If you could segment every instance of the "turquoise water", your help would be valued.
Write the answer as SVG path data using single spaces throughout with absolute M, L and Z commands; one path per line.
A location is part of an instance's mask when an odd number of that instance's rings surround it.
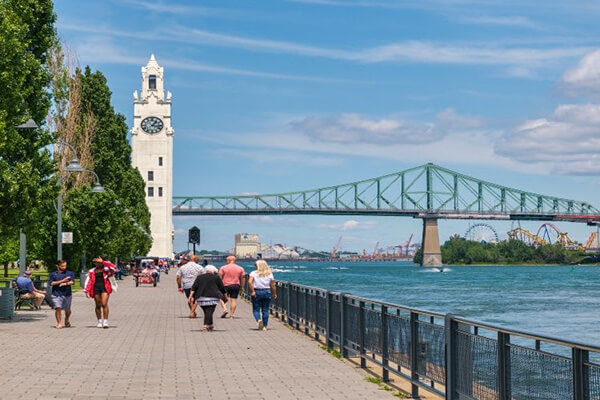
M 600 267 L 558 266 L 549 267 L 531 266 L 489 266 L 483 267 L 447 266 L 444 273 L 407 262 L 315 262 L 294 261 L 290 262 L 270 262 L 276 279 L 343 292 L 406 306 L 444 313 L 454 312 L 467 318 L 600 346 Z M 240 263 L 250 272 L 253 263 Z

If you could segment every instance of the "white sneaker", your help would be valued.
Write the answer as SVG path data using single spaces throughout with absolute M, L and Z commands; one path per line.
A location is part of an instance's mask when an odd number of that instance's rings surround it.
M 266 331 L 268 330 L 267 327 L 262 327 L 264 328 L 261 330 Z
M 264 329 L 263 321 L 261 319 L 258 323 L 258 330 L 260 331 Z
M 102 321 L 99 321 L 97 325 L 98 328 L 102 328 L 103 326 L 103 325 Z
M 108 322 L 106 319 L 103 323 L 103 326 L 102 327 L 106 329 L 107 328 L 109 327 Z

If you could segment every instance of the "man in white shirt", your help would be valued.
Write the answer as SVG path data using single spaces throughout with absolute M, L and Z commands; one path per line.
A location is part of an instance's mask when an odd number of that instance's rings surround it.
M 204 268 L 200 265 L 195 262 L 199 259 L 196 255 L 191 255 L 189 261 L 180 267 L 177 272 L 176 277 L 179 292 L 184 293 L 186 297 L 186 302 L 189 297 L 191 288 L 195 280 L 198 275 L 204 273 Z M 190 318 L 195 318 L 196 314 L 195 310 L 197 305 L 195 301 L 192 304 L 188 303 L 190 310 Z

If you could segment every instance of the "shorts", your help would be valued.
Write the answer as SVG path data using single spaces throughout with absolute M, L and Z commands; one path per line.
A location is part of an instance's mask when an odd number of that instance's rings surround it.
M 71 306 L 72 296 L 57 296 L 53 295 L 51 296 L 54 307 L 52 308 L 58 309 L 58 308 L 69 311 L 71 310 Z
M 99 295 L 103 293 L 107 293 L 106 289 L 105 287 L 99 288 L 94 287 L 94 295 Z
M 237 299 L 240 291 L 240 285 L 228 285 L 230 286 L 225 286 L 226 293 L 227 293 L 229 297 L 233 299 Z
M 185 288 L 183 289 L 185 294 L 186 298 L 189 298 L 191 292 L 191 288 L 185 289 Z

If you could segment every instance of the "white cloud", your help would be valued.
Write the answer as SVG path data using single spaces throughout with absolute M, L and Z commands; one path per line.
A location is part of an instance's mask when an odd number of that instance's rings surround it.
M 258 164 L 270 164 L 287 165 L 300 163 L 304 165 L 309 165 L 325 167 L 335 167 L 343 164 L 344 160 L 339 157 L 314 155 L 307 152 L 297 151 L 293 151 L 294 149 L 290 148 L 291 151 L 275 151 L 264 149 L 249 151 L 247 149 L 229 148 L 220 148 L 216 153 L 220 155 L 226 155 L 236 157 L 247 158 Z M 234 142 L 230 142 L 229 145 L 235 144 Z
M 581 59 L 576 67 L 565 72 L 562 78 L 562 84 L 570 94 L 600 94 L 600 50 L 596 50 L 589 53 Z
M 483 127 L 483 119 L 458 115 L 453 109 L 447 109 L 437 114 L 435 122 L 409 122 L 404 120 L 388 118 L 376 120 L 366 118 L 357 114 L 342 114 L 332 117 L 310 117 L 290 123 L 293 129 L 306 135 L 314 140 L 328 142 L 341 143 L 406 144 L 422 144 L 438 141 L 448 133 L 457 130 L 470 130 Z
M 146 10 L 154 12 L 181 15 L 196 15 L 208 17 L 228 17 L 241 14 L 239 12 L 223 9 L 175 4 L 171 1 L 166 3 L 152 1 L 132 0 L 119 0 L 117 4 L 128 6 L 132 8 Z
M 537 46 L 508 46 L 500 43 L 486 42 L 445 43 L 416 40 L 390 43 L 372 47 L 353 49 L 337 49 L 308 45 L 300 43 L 232 35 L 185 27 L 177 27 L 159 31 L 143 32 L 130 32 L 117 29 L 84 25 L 60 24 L 59 29 L 98 34 L 122 38 L 132 38 L 149 41 L 161 41 L 190 44 L 196 46 L 200 44 L 211 46 L 228 47 L 254 51 L 289 54 L 308 57 L 315 57 L 364 63 L 413 63 L 475 65 L 493 65 L 513 68 L 516 71 L 528 71 L 534 68 L 548 68 L 561 61 L 581 56 L 593 49 L 587 46 L 579 46 L 574 44 Z M 216 72 L 214 68 L 225 73 L 276 78 L 286 78 L 277 74 L 264 73 L 201 65 L 189 65 L 188 69 Z M 187 61 L 172 64 L 179 68 L 186 68 Z M 307 77 L 294 77 L 298 79 L 311 79 Z
M 148 60 L 149 55 L 131 55 L 131 52 L 115 44 L 104 36 L 100 36 L 95 35 L 87 38 L 75 46 L 76 53 L 79 57 L 82 63 L 99 63 L 104 64 L 108 63 L 134 65 L 137 66 L 146 64 Z M 292 75 L 257 71 L 220 66 L 202 63 L 192 60 L 158 59 L 159 63 L 163 66 L 175 69 L 225 75 L 243 76 L 261 78 L 281 80 L 308 81 L 320 82 L 331 81 L 329 79 L 307 76 Z
M 536 29 L 540 28 L 539 24 L 527 17 L 523 16 L 472 16 L 470 17 L 463 17 L 458 20 L 461 22 L 472 24 L 483 25 L 489 25 L 512 26 Z
M 600 105 L 589 104 L 579 105 L 559 105 L 550 117 L 527 121 L 504 135 L 495 145 L 495 151 L 500 154 L 522 163 L 536 163 L 544 165 L 555 173 L 579 175 L 594 174 L 600 172 L 598 163 L 600 156 Z
M 318 224 L 317 228 L 323 229 L 321 228 L 328 229 L 338 231 L 363 230 L 371 230 L 377 226 L 377 221 L 364 221 L 348 220 L 340 224 Z

